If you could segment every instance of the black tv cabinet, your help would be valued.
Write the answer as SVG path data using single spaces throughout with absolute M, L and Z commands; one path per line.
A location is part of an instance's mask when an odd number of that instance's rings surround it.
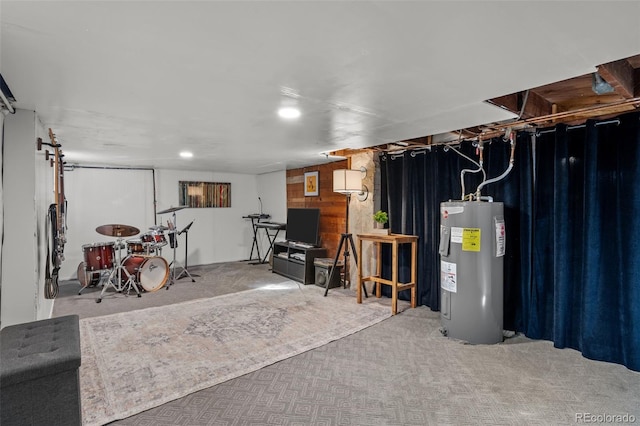
M 274 243 L 272 255 L 272 272 L 300 282 L 304 284 L 314 284 L 315 278 L 315 274 L 314 259 L 326 257 L 326 249 L 323 248 L 302 246 L 292 242 L 284 241 Z

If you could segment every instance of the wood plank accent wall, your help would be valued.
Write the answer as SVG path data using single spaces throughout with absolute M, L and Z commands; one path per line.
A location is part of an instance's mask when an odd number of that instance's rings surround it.
M 294 208 L 320 208 L 320 243 L 322 247 L 327 249 L 327 255 L 332 258 L 335 256 L 341 233 L 345 231 L 346 201 L 346 196 L 338 193 L 333 193 L 333 169 L 349 169 L 349 160 L 342 160 L 336 162 L 303 168 L 288 170 L 286 175 L 287 197 L 287 207 Z M 304 173 L 318 171 L 319 196 L 304 196 Z

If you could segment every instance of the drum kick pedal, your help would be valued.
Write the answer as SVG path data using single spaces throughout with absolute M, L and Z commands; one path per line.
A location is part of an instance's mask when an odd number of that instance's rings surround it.
M 122 288 L 122 293 L 126 288 L 126 295 L 128 296 L 132 287 L 136 292 L 138 297 L 141 297 L 141 293 L 138 287 L 134 278 L 136 274 L 129 274 L 129 273 L 124 267 L 123 270 L 127 276 L 127 279 Z

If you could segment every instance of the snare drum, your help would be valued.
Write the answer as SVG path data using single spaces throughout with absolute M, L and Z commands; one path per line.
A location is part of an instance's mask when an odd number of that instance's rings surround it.
M 169 275 L 169 266 L 164 258 L 155 256 L 142 256 L 134 255 L 126 258 L 123 263 L 123 266 L 130 276 L 134 276 L 135 280 L 145 291 L 150 292 L 155 291 L 163 287 L 168 279 Z M 122 279 L 124 284 L 128 279 L 127 274 L 123 274 Z
M 144 246 L 148 246 L 148 244 L 143 242 L 141 239 L 133 239 L 127 241 L 127 252 L 130 254 L 136 254 L 145 253 L 146 251 Z
M 105 243 L 96 243 L 83 245 L 82 248 L 87 271 L 93 271 L 109 269 L 113 268 L 114 262 L 114 251 L 115 242 L 107 242 Z

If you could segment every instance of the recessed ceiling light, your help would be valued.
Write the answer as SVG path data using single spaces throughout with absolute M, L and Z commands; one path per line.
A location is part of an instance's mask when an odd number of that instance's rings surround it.
M 193 157 L 193 153 L 188 151 L 183 151 L 178 155 L 183 158 L 191 158 Z
M 301 113 L 299 109 L 292 107 L 283 107 L 278 110 L 278 114 L 281 118 L 288 119 L 294 119 L 300 117 Z

